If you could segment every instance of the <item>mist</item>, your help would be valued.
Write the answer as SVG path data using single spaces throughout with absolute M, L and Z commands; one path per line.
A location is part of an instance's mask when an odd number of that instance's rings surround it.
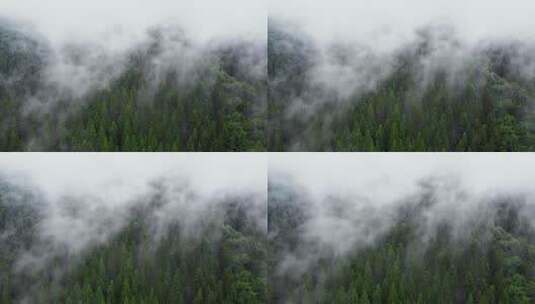
M 153 73 L 148 81 L 155 87 L 163 74 L 173 70 L 195 82 L 195 73 L 205 69 L 215 60 L 212 52 L 218 48 L 243 42 L 249 44 L 248 56 L 244 56 L 243 61 L 249 63 L 246 69 L 254 70 L 251 74 L 257 77 L 263 63 L 255 62 L 264 47 L 266 38 L 266 4 L 261 1 L 232 1 L 224 4 L 210 0 L 197 1 L 193 3 L 184 1 L 94 1 L 90 2 L 55 0 L 44 3 L 40 1 L 8 1 L 0 3 L 0 22 L 3 26 L 37 42 L 41 49 L 42 71 L 39 76 L 43 84 L 39 92 L 30 96 L 29 110 L 47 111 L 59 99 L 66 99 L 73 103 L 90 93 L 107 88 L 112 81 L 116 80 L 132 65 L 131 57 L 141 53 L 152 54 L 153 58 L 144 67 Z M 185 86 L 189 82 L 179 81 L 176 85 Z M 159 49 L 154 50 L 154 43 L 159 44 Z
M 274 281 L 288 277 L 298 281 L 301 276 L 317 272 L 317 267 L 328 261 L 342 261 L 381 242 L 396 226 L 415 228 L 409 255 L 420 257 L 430 243 L 445 226 L 449 227 L 452 239 L 463 249 L 473 234 L 484 229 L 480 237 L 482 242 L 486 242 L 500 217 L 504 216 L 503 208 L 517 208 L 519 214 L 529 227 L 533 228 L 534 223 L 531 219 L 535 210 L 532 182 L 535 176 L 530 168 L 535 159 L 532 154 L 433 154 L 413 153 L 365 154 L 316 154 L 277 154 L 269 161 L 269 238 L 276 244 L 277 262 L 273 270 Z
M 103 45 L 111 41 L 110 49 L 127 47 L 133 43 L 138 35 L 144 35 L 146 30 L 150 27 L 167 23 L 179 25 L 187 32 L 195 32 L 194 39 L 201 41 L 244 36 L 249 36 L 256 39 L 265 33 L 265 24 L 260 20 L 265 20 L 266 12 L 266 3 L 262 1 L 248 1 L 234 0 L 224 4 L 216 1 L 204 0 L 193 2 L 160 0 L 156 2 L 143 0 L 131 1 L 117 0 L 112 2 L 99 0 L 90 2 L 57 0 L 50 1 L 46 4 L 36 0 L 18 1 L 3 1 L 2 8 L 2 15 L 23 22 L 29 22 L 54 44 L 75 41 L 87 42 L 92 41 L 99 42 Z M 123 38 L 118 40 L 109 38 Z
M 278 30 L 303 41 L 310 51 L 301 55 L 310 57 L 305 84 L 309 86 L 308 93 L 292 100 L 294 109 L 290 107 L 288 117 L 307 110 L 313 112 L 326 103 L 343 102 L 376 90 L 387 78 L 404 67 L 408 59 L 414 66 L 416 98 L 435 78 L 437 73 L 445 73 L 447 85 L 454 90 L 462 86 L 474 71 L 485 74 L 492 60 L 489 55 L 489 50 L 505 53 L 514 50 L 511 54 L 511 68 L 516 77 L 529 81 L 533 80 L 535 68 L 532 52 L 535 42 L 535 36 L 531 30 L 535 23 L 530 16 L 535 7 L 531 1 L 517 0 L 506 3 L 499 1 L 391 1 L 387 0 L 373 1 L 352 1 L 338 0 L 326 2 L 314 2 L 297 0 L 289 1 L 274 0 L 269 3 L 270 24 Z M 272 82 L 280 81 L 285 77 L 278 75 L 270 75 Z M 284 45 L 274 45 L 273 52 Z M 318 88 L 328 93 L 318 93 Z
M 305 32 L 320 41 L 344 39 L 363 42 L 363 38 L 367 38 L 373 35 L 378 39 L 391 38 L 392 43 L 381 43 L 381 50 L 392 49 L 400 41 L 414 35 L 417 28 L 431 24 L 449 23 L 458 28 L 460 36 L 469 41 L 476 43 L 481 40 L 495 38 L 521 39 L 534 38 L 534 34 L 528 29 L 535 24 L 530 15 L 535 8 L 534 4 L 530 1 L 522 0 L 515 0 L 510 2 L 473 0 L 469 1 L 436 1 L 432 3 L 419 0 L 394 2 L 386 0 L 374 1 L 356 1 L 337 0 L 326 3 L 313 3 L 298 0 L 286 1 L 276 1 L 269 2 L 270 16 L 288 19 L 295 24 L 302 25 Z
M 37 239 L 32 247 L 18 256 L 17 271 L 36 271 L 45 267 L 52 259 L 66 255 L 74 258 L 79 257 L 93 247 L 105 244 L 130 223 L 136 212 L 140 212 L 150 219 L 152 240 L 156 243 L 165 235 L 170 225 L 179 224 L 186 239 L 194 239 L 206 229 L 206 225 L 222 225 L 228 207 L 234 204 L 244 210 L 244 220 L 249 221 L 260 231 L 266 231 L 266 204 L 266 162 L 262 155 L 212 154 L 190 154 L 186 155 L 166 154 L 68 154 L 39 153 L 35 154 L 4 154 L 0 160 L 0 176 L 2 180 L 3 197 L 5 206 L 24 206 L 35 210 L 37 221 L 36 235 Z M 5 241 L 10 238 L 10 231 L 4 231 L 1 238 Z

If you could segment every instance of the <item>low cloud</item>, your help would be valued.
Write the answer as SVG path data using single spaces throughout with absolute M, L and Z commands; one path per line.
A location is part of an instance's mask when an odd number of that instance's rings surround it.
M 77 257 L 93 246 L 103 244 L 124 228 L 138 209 L 151 218 L 152 236 L 155 242 L 165 234 L 170 224 L 180 223 L 184 236 L 193 238 L 202 232 L 208 222 L 222 225 L 228 205 L 235 204 L 245 211 L 248 220 L 257 225 L 259 231 L 265 231 L 266 201 L 265 187 L 266 179 L 265 158 L 259 155 L 201 155 L 153 154 L 149 155 L 135 154 L 61 154 L 7 154 L 0 161 L 0 171 L 5 184 L 23 190 L 11 193 L 20 195 L 9 197 L 2 193 L 6 206 L 24 205 L 35 210 L 36 240 L 32 247 L 20 254 L 16 264 L 19 270 L 38 270 L 53 258 L 65 255 Z
M 270 162 L 269 215 L 275 214 L 276 218 L 270 218 L 269 238 L 278 246 L 276 267 L 273 271 L 275 276 L 290 276 L 296 278 L 313 270 L 322 260 L 347 257 L 357 251 L 374 245 L 394 227 L 400 223 L 411 224 L 416 228 L 417 249 L 422 251 L 443 225 L 450 226 L 452 237 L 461 243 L 468 240 L 475 228 L 494 226 L 502 207 L 517 208 L 525 218 L 529 219 L 535 210 L 535 193 L 532 189 L 531 182 L 535 176 L 528 168 L 535 160 L 531 154 L 368 154 L 324 154 L 276 155 Z

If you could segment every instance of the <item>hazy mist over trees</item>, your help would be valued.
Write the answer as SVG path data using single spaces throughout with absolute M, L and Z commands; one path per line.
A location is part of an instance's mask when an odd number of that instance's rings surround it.
M 5 8 L 0 15 L 0 117 L 0 148 L 5 151 L 253 151 L 265 151 L 266 65 L 265 29 L 261 25 L 266 13 L 261 4 L 248 4 L 240 0 L 233 1 L 242 6 L 243 14 L 221 7 L 220 14 L 213 14 L 213 1 L 201 0 L 196 5 L 163 0 L 160 7 L 141 0 L 132 7 L 128 15 L 120 13 L 119 6 L 129 7 L 129 1 L 118 0 L 113 5 L 105 1 L 97 1 L 85 7 L 68 1 L 55 0 L 44 6 L 37 1 L 9 1 L 1 6 Z M 42 9 L 43 14 L 57 18 L 54 23 L 29 9 L 27 5 Z M 98 25 L 83 24 L 96 21 Z
M 315 154 L 164 154 L 18 153 L 4 155 L 0 160 L 0 303 L 345 303 L 530 303 L 534 300 L 535 234 L 534 225 L 533 156 L 529 154 L 427 154 L 360 154 L 319 153 Z
M 533 191 L 531 186 L 532 174 L 521 167 L 533 162 L 533 156 L 490 155 L 428 154 L 391 156 L 386 154 L 378 155 L 347 154 L 338 157 L 332 154 L 296 157 L 278 156 L 271 160 L 268 195 L 268 281 L 269 303 L 530 303 L 535 299 L 533 270 L 535 259 L 533 215 L 535 211 Z M 508 181 L 513 171 L 518 173 Z
M 533 149 L 533 113 L 535 62 L 533 55 L 535 37 L 529 29 L 534 23 L 528 12 L 535 9 L 530 1 L 516 0 L 510 2 L 473 0 L 469 1 L 419 1 L 402 2 L 379 0 L 374 2 L 341 0 L 322 2 L 273 0 L 269 2 L 270 9 L 268 25 L 268 127 L 268 146 L 273 151 L 524 151 Z
M 165 29 L 155 29 L 148 35 L 146 44 L 128 54 L 124 54 L 124 64 L 112 79 L 100 89 L 90 90 L 78 97 L 51 84 L 42 83 L 48 58 L 46 47 L 20 33 L 0 28 L 2 32 L 0 41 L 6 53 L 0 57 L 9 59 L 1 65 L 7 76 L 6 84 L 2 86 L 2 150 L 103 151 L 228 151 L 265 150 L 264 135 L 265 82 L 260 75 L 252 75 L 264 59 L 261 47 L 247 41 L 237 41 L 212 46 L 202 50 L 190 45 L 181 31 L 168 33 Z M 68 55 L 76 66 L 79 55 L 84 60 L 84 49 L 72 48 Z M 166 48 L 176 48 L 177 56 L 186 56 L 174 58 Z M 119 69 L 110 65 L 101 73 L 107 78 L 108 69 Z M 94 77 L 85 74 L 80 80 L 83 85 L 87 85 L 85 77 Z M 22 44 L 20 49 L 12 49 L 12 45 Z M 202 56 L 197 53 L 202 52 L 203 60 L 189 57 Z M 83 60 L 77 68 L 85 69 Z M 42 46 L 44 55 L 36 51 Z
M 347 45 L 342 41 L 328 46 L 319 45 L 310 37 L 275 19 L 269 23 L 268 47 L 269 53 L 269 146 L 276 151 L 296 150 L 301 151 L 514 151 L 531 150 L 533 146 L 533 78 L 525 78 L 514 61 L 523 53 L 524 44 L 517 42 L 493 44 L 483 47 L 474 54 L 464 50 L 453 30 L 447 27 L 424 27 L 417 31 L 417 38 L 385 58 L 364 46 Z
M 11 166 L 2 159 L 2 176 L 0 183 L 0 303 L 265 303 L 266 291 L 266 209 L 265 194 L 262 190 L 263 175 L 262 158 L 252 156 L 248 159 L 221 156 L 216 160 L 228 163 L 215 169 L 200 163 L 210 163 L 214 160 L 209 156 L 195 158 L 135 156 L 92 156 L 85 153 L 66 157 L 72 168 L 52 173 L 46 169 L 58 164 L 63 158 L 58 156 L 10 156 Z M 69 175 L 78 170 L 87 170 L 79 173 L 87 183 L 69 188 Z M 145 176 L 131 176 L 132 171 L 109 175 L 105 169 L 129 171 L 132 164 L 146 172 Z M 168 167 L 181 174 L 165 173 L 162 167 L 155 169 L 157 161 L 166 161 Z M 236 170 L 236 160 L 249 165 L 249 170 Z M 22 163 L 32 164 L 21 171 L 15 168 Z M 46 159 L 51 165 L 38 164 Z M 233 168 L 234 174 L 230 176 L 229 168 Z M 199 184 L 211 181 L 210 185 Z
M 534 8 L 530 0 L 515 0 L 507 4 L 497 1 L 439 1 L 433 4 L 420 0 L 402 5 L 389 0 L 380 0 L 371 5 L 361 1 L 335 0 L 327 4 L 298 0 L 245 1 L 233 0 L 225 6 L 214 0 L 202 0 L 195 4 L 184 1 L 159 0 L 156 6 L 144 0 L 133 3 L 123 0 L 90 2 L 86 7 L 77 2 L 54 0 L 45 5 L 35 0 L 7 0 L 0 8 L 0 148 L 5 151 L 503 151 L 531 151 L 535 145 L 533 108 L 535 69 L 535 37 L 528 29 L 534 25 L 529 14 Z M 130 10 L 130 14 L 119 14 L 122 8 Z
M 535 151 L 535 0 L 188 0 L 0 0 L 0 304 L 394 304 L 535 304 L 535 155 L 523 152 Z

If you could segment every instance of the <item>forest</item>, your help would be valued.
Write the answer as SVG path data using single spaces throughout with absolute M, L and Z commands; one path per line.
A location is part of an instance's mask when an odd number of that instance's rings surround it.
M 524 50 L 520 42 L 507 42 L 484 45 L 473 62 L 463 63 L 474 58 L 455 58 L 463 68 L 452 75 L 447 66 L 425 67 L 436 59 L 438 49 L 454 48 L 456 43 L 454 35 L 438 42 L 432 29 L 419 31 L 417 40 L 396 52 L 388 71 L 385 63 L 360 63 L 362 50 L 335 44 L 327 50 L 327 71 L 340 69 L 342 73 L 364 73 L 364 80 L 345 75 L 331 75 L 320 68 L 325 55 L 312 38 L 272 18 L 268 23 L 267 47 L 249 40 L 234 40 L 209 44 L 202 47 L 193 46 L 184 32 L 156 28 L 148 32 L 146 42 L 111 62 L 99 73 L 99 54 L 88 52 L 79 46 L 69 46 L 59 55 L 73 71 L 60 70 L 60 78 L 77 77 L 74 72 L 86 69 L 103 85 L 67 92 L 50 75 L 58 55 L 51 51 L 45 39 L 28 33 L 5 21 L 0 21 L 0 148 L 4 151 L 434 151 L 531 151 L 535 145 L 533 104 L 535 85 L 530 77 L 523 77 L 518 65 Z M 359 81 L 371 83 L 359 89 Z M 188 58 L 192 52 L 198 59 Z
M 373 79 L 388 63 L 358 62 L 363 50 L 347 47 L 343 44 L 330 46 L 327 51 L 320 49 L 314 39 L 273 17 L 268 25 L 268 126 L 268 146 L 271 151 L 523 151 L 531 151 L 534 146 L 534 128 L 533 101 L 535 90 L 533 81 L 522 77 L 518 67 L 513 64 L 521 52 L 519 42 L 492 44 L 485 47 L 477 61 L 466 65 L 461 73 L 464 78 L 453 85 L 446 66 L 427 70 L 425 65 L 441 58 L 436 54 L 451 47 L 456 51 L 456 37 L 435 37 L 434 29 L 422 30 L 418 33 L 418 39 L 395 54 L 392 70 L 370 88 L 337 94 L 333 89 L 313 79 L 329 82 L 336 77 L 344 78 L 338 74 L 323 76 L 317 66 L 324 52 L 328 52 L 328 65 L 325 70 L 333 69 L 343 74 L 352 68 Z M 332 86 L 345 90 L 359 80 L 349 78 L 348 84 L 335 82 Z M 461 64 L 466 58 L 457 58 L 453 64 Z M 426 79 L 422 82 L 422 73 Z
M 49 79 L 54 57 L 45 39 L 38 35 L 29 33 L 4 20 L 0 20 L 0 150 L 5 151 L 265 151 L 265 97 L 266 84 L 265 75 L 254 74 L 265 59 L 262 47 L 251 41 L 239 40 L 213 44 L 197 49 L 182 31 L 156 28 L 148 33 L 147 42 L 126 54 L 104 69 L 103 75 L 98 74 L 93 77 L 105 79 L 112 74 L 105 69 L 118 70 L 112 65 L 122 65 L 119 75 L 113 77 L 103 86 L 91 87 L 79 97 L 80 92 L 67 92 Z M 61 59 L 76 71 L 88 70 L 90 74 L 100 64 L 98 54 L 89 53 L 80 46 L 68 46 Z M 194 53 L 202 58 L 175 64 L 176 57 L 185 56 L 190 53 Z M 75 73 L 60 72 L 59 77 L 75 77 Z M 162 66 L 161 59 L 166 61 Z M 186 64 L 194 66 L 186 68 Z
M 158 191 L 130 205 L 127 211 L 125 224 L 103 241 L 95 241 L 82 249 L 68 244 L 55 242 L 43 233 L 50 211 L 40 191 L 1 180 L 0 186 L 0 304 L 27 303 L 130 303 L 248 303 L 266 303 L 265 232 L 251 214 L 251 199 L 246 197 L 229 197 L 219 200 L 210 211 L 201 214 L 195 226 L 186 225 L 184 218 L 177 216 L 164 224 L 158 219 L 158 215 L 166 204 L 164 196 Z M 61 215 L 73 219 L 87 213 L 87 201 L 81 202 L 71 197 L 61 204 Z M 122 219 L 114 216 L 109 222 L 99 223 L 98 234 Z M 95 223 L 98 219 L 93 217 L 88 223 Z M 72 229 L 79 228 L 73 224 Z
M 380 231 L 373 241 L 356 246 L 343 242 L 326 248 L 314 238 L 304 237 L 311 233 L 306 223 L 312 217 L 307 195 L 297 187 L 278 181 L 271 181 L 270 188 L 268 227 L 269 231 L 269 303 L 367 303 L 378 304 L 413 303 L 533 303 L 535 299 L 535 277 L 533 271 L 535 260 L 535 231 L 532 224 L 533 209 L 530 201 L 520 195 L 507 195 L 491 198 L 466 221 L 467 225 L 456 225 L 454 217 L 446 217 L 433 223 L 433 207 L 436 203 L 433 185 L 397 206 L 391 225 L 386 229 L 379 230 L 377 225 L 371 225 L 360 232 L 373 234 L 374 229 Z M 329 214 L 339 215 L 338 233 L 347 228 L 343 221 L 344 208 L 333 201 L 324 203 L 334 205 Z M 350 249 L 342 252 L 336 250 L 336 246 Z M 317 221 L 325 225 L 328 220 Z M 355 226 L 360 221 L 355 218 Z

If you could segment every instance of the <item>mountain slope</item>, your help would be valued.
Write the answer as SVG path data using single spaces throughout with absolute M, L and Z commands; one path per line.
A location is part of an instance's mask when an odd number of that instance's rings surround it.
M 374 51 L 336 44 L 325 50 L 321 49 L 304 34 L 270 19 L 268 48 L 269 68 L 269 148 L 274 151 L 300 150 L 305 151 L 528 151 L 533 148 L 533 104 L 535 93 L 533 82 L 523 79 L 513 62 L 521 45 L 486 45 L 473 62 L 462 63 L 472 58 L 455 58 L 451 64 L 441 62 L 444 44 L 456 51 L 456 37 L 435 37 L 432 31 L 423 31 L 417 41 L 399 50 L 391 61 L 374 58 Z
M 148 34 L 147 42 L 119 58 L 109 58 L 95 51 L 90 52 L 82 46 L 66 46 L 58 55 L 47 50 L 47 43 L 33 39 L 22 33 L 13 34 L 10 27 L 0 25 L 0 101 L 3 105 L 0 111 L 0 149 L 6 151 L 47 150 L 60 151 L 232 151 L 265 150 L 265 78 L 255 72 L 262 67 L 262 47 L 248 41 L 234 41 L 209 45 L 196 49 L 184 35 L 167 29 L 157 29 Z
M 80 202 L 72 198 L 66 199 L 60 212 L 72 222 L 72 229 L 80 229 L 78 218 L 88 217 L 85 225 L 96 225 L 96 234 L 86 247 L 76 247 L 77 240 L 71 240 L 73 244 L 56 242 L 45 233 L 49 228 L 43 225 L 55 225 L 47 219 L 51 211 L 38 193 L 3 182 L 0 191 L 0 298 L 1 304 L 22 303 L 265 303 L 266 290 L 265 233 L 251 214 L 251 201 L 247 198 L 231 198 L 223 199 L 207 212 L 201 213 L 193 226 L 178 216 L 166 222 L 161 220 L 162 208 L 173 202 L 167 202 L 157 193 L 131 206 L 126 213 L 126 224 L 116 225 L 124 219 L 117 217 L 106 220 L 95 218 L 89 200 Z M 110 233 L 105 232 L 112 227 L 121 227 L 116 232 Z M 87 229 L 84 238 L 95 232 Z M 69 231 L 59 231 L 67 236 Z

